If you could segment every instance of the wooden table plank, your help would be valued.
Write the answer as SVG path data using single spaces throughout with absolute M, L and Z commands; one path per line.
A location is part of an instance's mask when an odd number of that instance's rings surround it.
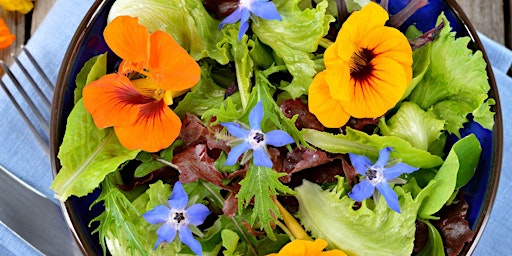
M 56 1 L 57 0 L 45 0 L 41 1 L 34 1 L 34 8 L 31 14 L 31 28 L 29 33 L 27 30 L 26 21 L 27 23 L 29 19 L 24 15 L 17 12 L 6 12 L 0 8 L 0 15 L 6 22 L 12 33 L 16 35 L 16 40 L 11 46 L 0 51 L 0 59 L 5 61 L 8 65 L 12 63 L 12 59 L 11 54 L 13 53 L 17 54 L 20 50 L 20 46 L 26 44 L 27 40 L 30 36 L 37 28 L 51 8 Z M 2 71 L 0 68 L 0 75 L 4 73 Z
M 475 29 L 490 38 L 502 44 L 505 44 L 504 0 L 488 0 L 484 1 L 464 0 L 456 0 L 461 7 Z

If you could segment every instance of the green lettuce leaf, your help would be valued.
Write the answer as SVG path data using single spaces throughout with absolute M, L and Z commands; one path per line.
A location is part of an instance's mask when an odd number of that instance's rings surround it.
M 139 17 L 139 23 L 147 27 L 150 32 L 161 30 L 171 34 L 178 43 L 184 48 L 188 50 L 190 55 L 196 60 L 208 57 L 212 58 L 222 64 L 227 64 L 229 60 L 229 56 L 228 49 L 217 45 L 225 35 L 217 29 L 220 21 L 213 18 L 209 14 L 205 9 L 201 0 L 177 0 L 173 1 L 163 0 L 116 0 L 110 11 L 108 19 L 109 21 L 118 16 L 126 15 L 135 17 Z
M 84 87 L 91 82 L 96 80 L 100 78 L 106 74 L 107 70 L 107 55 L 108 54 L 104 53 L 91 58 L 84 65 L 78 74 L 75 80 L 76 86 L 74 93 L 74 103 L 76 104 L 82 97 L 82 92 Z
M 439 232 L 434 225 L 428 221 L 423 222 L 427 225 L 428 229 L 429 238 L 425 247 L 422 251 L 415 255 L 420 256 L 426 256 L 437 255 L 442 256 L 440 255 L 445 255 L 445 251 L 442 238 Z
M 397 213 L 390 209 L 381 195 L 376 204 L 372 199 L 363 200 L 360 209 L 354 210 L 353 207 L 355 202 L 347 196 L 347 192 L 343 187 L 343 178 L 340 178 L 338 186 L 331 190 L 324 190 L 318 185 L 305 180 L 301 186 L 295 189 L 299 205 L 298 217 L 305 228 L 311 232 L 313 236 L 328 241 L 330 248 L 336 248 L 340 249 L 349 255 L 411 255 L 414 245 L 416 215 L 424 197 L 412 198 L 411 194 L 406 192 L 400 187 L 394 187 L 395 191 L 398 195 L 401 213 Z
M 487 93 L 490 88 L 486 71 L 486 63 L 480 51 L 473 52 L 467 46 L 471 39 L 467 37 L 455 38 L 455 32 L 451 32 L 451 28 L 448 21 L 442 13 L 438 20 L 438 25 L 442 20 L 446 25 L 440 30 L 438 38 L 431 43 L 430 64 L 427 71 L 409 97 L 410 100 L 418 104 L 421 108 L 426 110 L 432 108 L 432 112 L 440 119 L 446 121 L 446 128 L 450 133 L 460 136 L 459 129 L 463 127 L 463 123 L 467 122 L 467 115 L 480 108 L 488 97 Z M 489 127 L 489 123 L 485 123 L 486 127 Z
M 439 169 L 434 178 L 430 181 L 429 186 L 432 186 L 435 194 L 428 196 L 424 201 L 418 213 L 418 217 L 425 219 L 432 219 L 434 214 L 438 212 L 450 199 L 457 188 L 467 183 L 472 176 L 477 166 L 481 150 L 480 144 L 476 136 L 472 134 L 463 138 L 456 142 L 450 151 L 443 164 Z
M 135 158 L 140 150 L 129 150 L 123 147 L 118 140 L 112 128 L 98 129 L 94 123 L 91 116 L 86 110 L 81 99 L 80 99 L 71 112 L 68 118 L 62 145 L 59 150 L 58 157 L 61 163 L 62 167 L 51 185 L 51 189 L 56 192 L 56 197 L 63 201 L 72 195 L 81 197 L 88 194 L 98 187 L 105 177 L 110 173 L 114 172 L 124 163 Z
M 359 155 L 364 155 L 375 161 L 379 155 L 379 150 L 385 147 L 392 147 L 391 157 L 399 160 L 414 167 L 423 168 L 430 168 L 438 166 L 443 163 L 443 159 L 438 156 L 431 154 L 427 151 L 413 147 L 409 142 L 401 138 L 394 136 L 388 136 L 370 135 L 347 127 L 346 135 L 342 134 L 335 135 L 330 133 L 309 129 L 302 129 L 302 136 L 306 142 L 328 152 L 335 153 L 351 153 Z
M 282 17 L 282 21 L 274 20 L 254 19 L 251 25 L 252 30 L 261 42 L 271 47 L 279 58 L 283 60 L 293 78 L 291 83 L 281 88 L 289 93 L 293 99 L 307 93 L 307 90 L 314 76 L 317 72 L 315 63 L 312 59 L 312 53 L 316 51 L 319 43 L 320 39 L 326 35 L 329 29 L 329 23 L 333 22 L 335 18 L 325 13 L 328 5 L 327 1 L 323 1 L 317 4 L 316 8 L 303 10 L 299 9 L 299 0 L 277 0 L 273 1 Z
M 435 141 L 439 139 L 444 129 L 444 121 L 437 119 L 433 113 L 425 111 L 412 102 L 403 102 L 397 112 L 387 121 L 384 117 L 380 119 L 378 125 L 383 136 L 397 136 L 409 142 L 413 147 L 427 151 L 429 151 L 429 146 Z

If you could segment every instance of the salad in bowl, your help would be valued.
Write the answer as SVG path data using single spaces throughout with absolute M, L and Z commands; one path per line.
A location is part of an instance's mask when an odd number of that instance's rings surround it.
M 74 66 L 66 66 L 61 74 L 70 75 L 71 86 L 65 85 L 57 93 L 63 95 L 58 111 L 62 133 L 52 136 L 57 141 L 56 176 L 51 187 L 74 217 L 87 224 L 78 228 L 95 235 L 102 252 L 115 255 L 458 255 L 467 252 L 483 224 L 482 216 L 491 208 L 497 177 L 490 169 L 500 162 L 499 140 L 495 135 L 501 131 L 498 100 L 491 86 L 492 77 L 483 52 L 475 48 L 473 40 L 442 1 L 298 0 L 206 0 L 118 0 L 104 1 L 102 19 L 89 23 L 91 30 L 81 47 L 95 49 L 75 53 Z M 425 9 L 436 10 L 427 22 L 421 22 Z M 79 239 L 90 241 L 79 231 Z

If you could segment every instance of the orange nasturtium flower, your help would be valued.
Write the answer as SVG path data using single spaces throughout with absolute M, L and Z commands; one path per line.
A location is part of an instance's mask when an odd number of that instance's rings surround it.
M 347 256 L 344 252 L 336 249 L 328 251 L 323 251 L 328 244 L 325 240 L 321 239 L 317 239 L 314 241 L 296 239 L 287 244 L 277 253 L 270 254 L 267 256 Z
M 407 88 L 412 78 L 412 50 L 406 37 L 397 29 L 384 26 L 389 17 L 387 12 L 378 4 L 370 2 L 360 11 L 356 11 L 350 15 L 340 30 L 335 42 L 326 49 L 324 56 L 325 70 L 316 75 L 309 89 L 309 109 L 319 120 L 324 126 L 334 128 L 341 127 L 349 120 L 350 116 L 357 118 L 374 118 L 384 115 L 387 111 L 395 106 Z
M 168 34 L 162 31 L 157 31 L 150 34 L 145 27 L 139 24 L 137 18 L 125 16 L 120 16 L 111 21 L 104 30 L 104 39 L 113 52 L 123 59 L 117 73 L 108 74 L 86 86 L 83 91 L 83 101 L 86 109 L 92 116 L 97 127 L 104 128 L 113 126 L 116 134 L 122 145 L 129 149 L 139 149 L 150 152 L 155 152 L 165 148 L 172 144 L 179 134 L 181 127 L 181 119 L 167 106 L 172 104 L 173 98 L 180 95 L 199 81 L 201 72 L 199 66 L 189 54 Z
M 11 45 L 14 41 L 16 37 L 12 34 L 11 33 L 5 22 L 1 17 L 0 19 L 0 49 L 3 49 Z
M 33 9 L 33 0 L 0 0 L 0 5 L 4 10 L 11 11 L 17 11 L 23 14 L 27 13 Z

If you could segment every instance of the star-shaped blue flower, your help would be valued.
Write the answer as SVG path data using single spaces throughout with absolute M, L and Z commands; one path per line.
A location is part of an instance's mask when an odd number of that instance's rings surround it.
M 240 139 L 242 143 L 232 148 L 228 155 L 225 165 L 228 166 L 234 165 L 238 160 L 241 155 L 249 150 L 253 149 L 253 163 L 257 166 L 262 166 L 272 168 L 273 164 L 268 154 L 266 145 L 271 145 L 276 147 L 280 147 L 294 142 L 293 138 L 283 130 L 274 130 L 266 133 L 262 133 L 260 125 L 263 118 L 264 110 L 261 102 L 258 102 L 249 114 L 250 129 L 243 128 L 240 124 L 232 122 L 221 123 L 231 134 L 231 135 Z
M 154 247 L 155 250 L 159 244 L 163 242 L 170 243 L 175 239 L 177 232 L 179 235 L 179 239 L 186 245 L 190 247 L 192 251 L 198 255 L 202 255 L 202 245 L 194 238 L 189 226 L 190 225 L 197 226 L 202 224 L 210 212 L 206 206 L 201 204 L 194 204 L 187 208 L 186 207 L 188 203 L 188 196 L 184 190 L 182 185 L 180 182 L 176 182 L 174 186 L 173 191 L 168 201 L 168 205 L 159 205 L 142 215 L 145 219 L 147 221 L 152 224 L 163 224 L 157 231 L 158 239 Z
M 257 16 L 266 20 L 281 20 L 281 17 L 276 7 L 272 1 L 264 0 L 240 0 L 237 9 L 232 13 L 228 16 L 220 23 L 219 28 L 220 29 L 227 24 L 231 24 L 235 23 L 240 20 L 240 26 L 238 36 L 239 42 L 249 27 L 248 21 L 251 15 L 251 13 Z
M 373 165 L 371 160 L 365 156 L 357 155 L 349 153 L 349 156 L 352 164 L 357 172 L 366 177 L 361 182 L 354 186 L 352 190 L 349 194 L 349 197 L 356 201 L 360 202 L 365 199 L 373 195 L 376 189 L 383 195 L 389 207 L 400 214 L 400 210 L 398 196 L 388 183 L 390 183 L 404 173 L 411 173 L 419 169 L 418 168 L 410 166 L 404 163 L 398 163 L 390 167 L 386 168 L 392 148 L 387 147 L 380 150 L 377 162 Z

